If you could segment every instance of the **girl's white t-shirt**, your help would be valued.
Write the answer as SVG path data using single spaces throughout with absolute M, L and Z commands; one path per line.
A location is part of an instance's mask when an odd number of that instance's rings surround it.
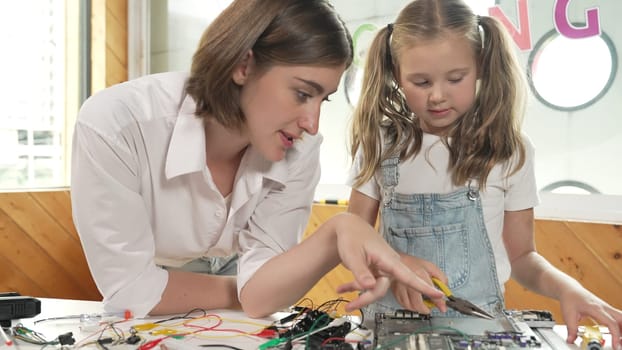
M 523 134 L 523 141 L 526 152 L 525 163 L 519 170 L 508 177 L 508 166 L 512 161 L 497 165 L 491 171 L 487 180 L 486 188 L 480 191 L 485 225 L 494 251 L 499 281 L 502 287 L 509 280 L 511 272 L 510 264 L 502 236 L 504 211 L 516 211 L 535 207 L 539 203 L 534 168 L 534 147 L 528 137 Z M 453 185 L 448 171 L 449 153 L 447 148 L 436 135 L 423 134 L 422 149 L 414 158 L 400 161 L 399 166 L 399 182 L 395 189 L 396 192 L 407 194 L 430 193 L 449 193 L 468 185 L 458 186 Z M 368 182 L 354 189 L 374 199 L 381 201 L 382 192 L 380 188 L 380 174 L 377 170 L 375 177 Z M 356 175 L 360 173 L 363 154 L 359 152 L 356 156 L 347 181 L 348 185 L 352 186 Z

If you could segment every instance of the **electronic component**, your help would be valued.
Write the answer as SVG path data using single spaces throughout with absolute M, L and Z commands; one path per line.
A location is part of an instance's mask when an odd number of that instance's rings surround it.
M 551 339 L 551 333 L 556 336 L 552 329 L 554 322 L 549 312 L 532 310 L 518 311 L 505 311 L 503 315 L 491 320 L 472 317 L 434 317 L 414 312 L 400 310 L 393 314 L 379 313 L 375 315 L 374 338 L 374 348 L 391 349 L 425 350 L 430 349 L 480 349 L 484 350 L 517 349 L 524 349 L 561 350 L 570 348 L 560 339 Z
M 26 296 L 22 296 L 14 292 L 9 293 L 0 293 L 0 325 L 4 327 L 11 327 L 11 320 L 15 319 L 30 318 L 40 314 L 41 310 L 41 301 L 35 298 Z
M 129 344 L 134 345 L 141 341 L 141 340 L 140 336 L 136 335 L 137 334 L 133 334 L 126 339 L 126 343 Z
M 291 349 L 296 342 L 305 342 L 305 348 L 324 350 L 352 350 L 353 346 L 346 341 L 346 337 L 352 330 L 352 324 L 349 318 L 341 317 L 335 317 L 335 313 L 304 307 L 297 307 L 293 309 L 293 313 L 282 318 L 263 330 L 261 334 L 270 334 L 265 331 L 274 332 L 276 337 L 269 340 L 262 344 L 259 348 L 260 350 L 273 348 L 286 349 Z
M 511 316 L 512 319 L 523 322 L 532 328 L 552 328 L 555 324 L 552 314 L 548 311 L 538 310 L 506 310 L 504 314 Z
M 585 326 L 582 336 L 582 343 L 581 348 L 585 350 L 601 350 L 603 347 L 605 342 L 601 332 L 598 326 Z
M 61 346 L 64 345 L 72 345 L 75 343 L 75 339 L 72 332 L 68 332 L 58 336 L 58 342 Z
M 325 312 L 318 310 L 311 310 L 309 309 L 297 318 L 294 324 L 289 328 L 285 331 L 280 334 L 280 338 L 290 338 L 295 337 L 321 327 L 324 327 L 331 323 L 334 319 Z

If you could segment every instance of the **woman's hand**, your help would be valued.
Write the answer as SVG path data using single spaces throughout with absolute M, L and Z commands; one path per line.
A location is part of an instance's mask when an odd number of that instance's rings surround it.
M 599 325 L 608 326 L 612 341 L 612 349 L 618 349 L 622 348 L 622 343 L 620 338 L 622 329 L 622 311 L 613 307 L 584 288 L 577 284 L 570 288 L 564 290 L 560 295 L 561 310 L 567 327 L 567 342 L 572 344 L 576 340 L 578 331 L 578 325 L 581 319 L 590 318 Z
M 392 281 L 400 283 L 412 293 L 419 293 L 427 296 L 432 299 L 438 299 L 443 297 L 443 293 L 436 289 L 433 285 L 428 274 L 420 275 L 411 269 L 402 262 L 398 253 L 390 247 L 372 226 L 358 216 L 350 213 L 338 214 L 337 238 L 338 250 L 342 264 L 353 273 L 355 280 L 338 287 L 337 292 L 362 291 L 358 298 L 345 305 L 346 312 L 361 308 L 383 297 L 389 289 Z M 440 303 L 439 308 L 445 311 L 444 304 Z

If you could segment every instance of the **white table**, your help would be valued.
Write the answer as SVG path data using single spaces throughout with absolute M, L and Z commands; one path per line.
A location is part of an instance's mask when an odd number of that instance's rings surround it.
M 164 350 L 208 350 L 211 348 L 201 346 L 223 344 L 221 348 L 257 349 L 268 340 L 252 335 L 284 316 L 286 313 L 278 313 L 269 318 L 259 319 L 250 319 L 241 312 L 226 310 L 213 310 L 208 313 L 214 316 L 195 319 L 189 323 L 182 325 L 183 320 L 167 321 L 150 330 L 142 330 L 137 334 L 145 341 L 162 339 L 153 349 L 160 350 L 160 344 Z M 40 298 L 41 302 L 41 313 L 33 318 L 13 321 L 13 326 L 19 323 L 44 335 L 47 340 L 53 340 L 61 334 L 72 332 L 77 346 L 89 344 L 88 349 L 97 349 L 96 345 L 91 343 L 101 337 L 118 337 L 116 333 L 108 327 L 105 331 L 97 319 L 81 320 L 77 317 L 68 319 L 52 319 L 72 315 L 100 315 L 105 314 L 101 302 Z M 169 317 L 151 317 L 143 319 L 133 319 L 115 324 L 116 331 L 125 339 L 130 336 L 131 327 L 142 329 L 153 323 Z M 559 325 L 548 331 L 549 338 L 559 340 L 559 348 L 565 347 L 566 327 Z M 12 346 L 0 345 L 0 350 L 29 350 L 40 349 L 42 346 L 26 343 L 17 339 Z M 110 350 L 136 349 L 140 343 L 136 345 L 121 344 L 108 346 Z M 354 339 L 372 339 L 370 331 L 366 333 L 361 331 L 354 335 Z M 166 330 L 175 333 L 184 333 L 197 332 L 180 338 L 170 337 Z M 610 335 L 605 333 L 606 345 L 604 350 L 611 350 Z M 103 321 L 123 321 L 121 317 L 105 316 Z M 578 338 L 575 344 L 566 347 L 572 349 L 582 349 Z M 294 349 L 303 349 L 305 345 L 301 344 Z M 201 316 L 201 313 L 192 313 L 194 317 Z
M 227 310 L 212 310 L 207 313 L 214 316 L 202 317 L 202 312 L 195 312 L 190 315 L 197 318 L 183 325 L 183 320 L 173 320 L 162 323 L 150 330 L 144 330 L 137 333 L 142 338 L 143 342 L 161 339 L 153 349 L 160 350 L 160 345 L 164 345 L 167 350 L 210 350 L 205 345 L 223 345 L 220 349 L 228 348 L 251 349 L 257 349 L 269 339 L 253 335 L 290 313 L 276 313 L 271 317 L 260 319 L 250 319 L 242 312 Z M 76 342 L 74 346 L 80 346 L 88 344 L 86 348 L 93 349 L 97 348 L 93 342 L 101 337 L 109 337 L 118 338 L 117 334 L 110 328 L 103 330 L 102 321 L 123 321 L 122 317 L 106 315 L 100 302 L 57 299 L 39 298 L 41 302 L 41 313 L 33 318 L 13 321 L 13 326 L 19 323 L 30 329 L 43 334 L 47 340 L 52 340 L 65 333 L 72 332 Z M 117 331 L 126 340 L 131 334 L 129 330 L 133 327 L 142 329 L 151 325 L 155 322 L 170 318 L 165 316 L 134 319 L 114 324 Z M 29 350 L 40 349 L 41 346 L 27 343 L 16 339 L 12 347 L 0 346 L 0 350 Z M 102 319 L 90 318 L 81 321 L 79 317 L 64 319 L 55 319 L 69 315 L 105 315 Z M 109 346 L 109 350 L 136 349 L 141 343 L 136 345 L 122 344 Z M 192 333 L 181 338 L 170 336 L 171 334 Z M 300 343 L 295 349 L 304 348 Z

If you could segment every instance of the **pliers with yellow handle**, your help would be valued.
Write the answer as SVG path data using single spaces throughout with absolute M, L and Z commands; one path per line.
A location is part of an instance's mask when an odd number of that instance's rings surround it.
M 447 285 L 446 285 L 439 279 L 435 277 L 432 277 L 432 280 L 435 286 L 445 294 L 446 298 L 445 302 L 447 306 L 463 314 L 468 315 L 474 316 L 486 319 L 494 319 L 495 317 L 490 314 L 473 303 L 461 298 L 454 296 L 452 292 Z M 434 303 L 430 300 L 426 298 L 425 303 L 428 307 L 435 307 Z

